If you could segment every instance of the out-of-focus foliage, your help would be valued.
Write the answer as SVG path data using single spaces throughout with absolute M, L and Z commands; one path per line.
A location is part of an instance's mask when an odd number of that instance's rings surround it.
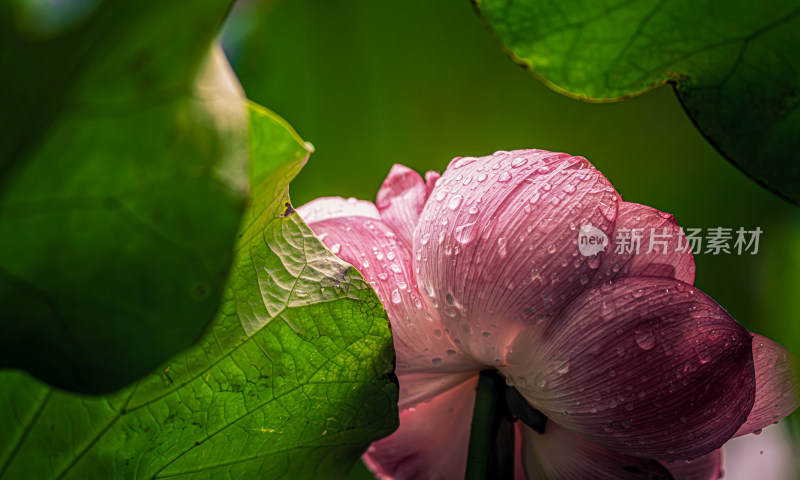
M 344 478 L 369 443 L 390 433 L 397 425 L 397 388 L 392 378 L 393 352 L 388 320 L 378 298 L 357 271 L 330 253 L 290 207 L 287 185 L 308 159 L 307 147 L 283 121 L 258 106 L 251 107 L 251 171 L 253 198 L 237 243 L 237 253 L 220 312 L 199 342 L 138 382 L 109 396 L 94 397 L 61 392 L 17 371 L 0 371 L 0 480 L 175 478 L 182 479 Z
M 241 89 L 220 52 L 209 57 L 212 42 L 231 0 L 191 1 L 94 2 L 77 19 L 68 15 L 75 2 L 30 2 L 18 1 L 0 3 L 0 69 L 3 73 L 0 111 L 0 368 L 20 368 L 60 388 L 102 394 L 129 384 L 196 341 L 217 310 L 233 253 L 233 246 L 247 194 L 247 118 Z
M 559 90 L 577 98 L 593 100 L 624 99 L 668 82 L 674 84 L 676 93 L 702 134 L 724 155 L 756 181 L 796 203 L 800 200 L 800 111 L 796 108 L 800 99 L 800 57 L 796 53 L 800 47 L 800 4 L 795 0 L 756 2 L 745 0 L 614 0 L 589 3 L 575 0 L 474 0 L 477 9 L 508 49 L 513 58 Z

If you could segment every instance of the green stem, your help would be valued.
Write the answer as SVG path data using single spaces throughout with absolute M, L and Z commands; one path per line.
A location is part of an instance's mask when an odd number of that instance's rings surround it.
M 506 442 L 499 441 L 500 436 L 507 437 L 503 430 L 505 402 L 504 398 L 506 385 L 501 375 L 495 370 L 485 370 L 480 372 L 480 377 L 478 383 L 471 427 L 465 480 L 481 480 L 506 478 L 509 470 L 513 471 L 513 443 L 511 449 L 511 459 L 512 465 L 508 465 L 508 455 L 498 451 L 498 445 Z

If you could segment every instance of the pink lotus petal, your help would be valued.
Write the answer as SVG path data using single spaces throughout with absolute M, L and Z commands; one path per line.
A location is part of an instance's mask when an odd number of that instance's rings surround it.
M 622 201 L 619 206 L 614 235 L 610 240 L 606 254 L 602 258 L 601 264 L 591 283 L 596 285 L 612 279 L 624 276 L 652 276 L 673 278 L 690 285 L 694 282 L 695 267 L 691 248 L 688 248 L 685 236 L 673 216 L 647 206 Z M 630 248 L 636 235 L 640 235 L 638 254 L 636 248 Z
M 485 365 L 503 365 L 509 340 L 533 322 L 549 318 L 576 296 L 594 273 L 586 257 L 579 253 L 577 243 L 580 226 L 589 223 L 608 235 L 612 231 L 619 196 L 606 179 L 583 158 L 537 150 L 517 150 L 480 158 L 468 157 L 455 159 L 438 181 L 423 211 L 414 237 L 414 257 L 415 273 L 431 303 L 440 313 L 453 338 L 464 352 Z
M 553 422 L 549 422 L 544 434 L 539 434 L 526 426 L 522 426 L 523 436 L 523 461 L 528 480 L 582 480 L 589 479 L 598 480 L 671 479 L 669 473 L 659 462 L 635 457 L 619 453 L 577 436 Z
M 354 266 L 365 278 L 376 291 L 388 314 L 393 331 L 398 373 L 413 371 L 434 372 L 448 371 L 455 372 L 476 369 L 475 365 L 464 357 L 452 341 L 444 332 L 445 328 L 435 310 L 431 309 L 418 290 L 411 272 L 411 259 L 404 243 L 399 242 L 392 229 L 379 220 L 362 217 L 338 217 L 310 224 L 311 228 L 338 257 Z
M 402 373 L 398 375 L 398 380 L 400 391 L 398 406 L 402 410 L 416 406 L 421 403 L 429 401 L 435 397 L 463 383 L 476 375 L 476 371 L 437 373 Z M 470 420 L 465 417 L 464 421 Z
M 297 212 L 304 221 L 310 226 L 314 223 L 329 219 L 356 216 L 358 216 L 375 219 L 380 219 L 380 216 L 374 204 L 370 202 L 353 198 L 345 199 L 341 197 L 321 197 L 301 206 L 297 208 Z
M 380 480 L 446 480 L 464 478 L 470 429 L 470 420 L 475 400 L 475 391 L 478 377 L 477 372 L 471 379 L 436 397 L 430 402 L 421 404 L 414 408 L 403 409 L 400 413 L 400 428 L 389 436 L 372 444 L 363 457 L 366 465 Z
M 797 480 L 800 469 L 800 453 L 797 449 L 796 442 L 785 424 L 780 424 L 763 429 L 763 433 L 756 435 L 747 435 L 732 439 L 723 446 L 725 480 Z
M 721 478 L 723 474 L 722 465 L 722 450 L 718 449 L 708 454 L 691 461 L 661 462 L 670 472 L 673 476 L 675 480 L 717 480 Z
M 395 164 L 377 194 L 376 205 L 384 222 L 410 247 L 413 241 L 413 234 L 429 192 L 421 176 L 413 170 L 402 165 Z
M 756 377 L 756 393 L 755 404 L 747 418 L 746 422 L 740 427 L 735 436 L 739 436 L 758 431 L 782 419 L 800 407 L 800 368 L 797 357 L 776 342 L 755 333 L 752 345 Z
M 425 179 L 427 194 L 429 196 L 433 190 L 437 181 L 441 176 L 440 172 L 432 171 L 428 171 L 425 175 Z
M 545 330 L 523 332 L 513 343 L 507 366 L 499 368 L 513 382 L 532 405 L 554 421 L 586 438 L 620 452 L 647 458 L 670 460 L 694 459 L 721 447 L 745 420 L 755 399 L 755 378 L 751 348 L 751 335 L 711 299 L 695 288 L 672 279 L 651 277 L 625 277 L 591 289 L 580 296 Z

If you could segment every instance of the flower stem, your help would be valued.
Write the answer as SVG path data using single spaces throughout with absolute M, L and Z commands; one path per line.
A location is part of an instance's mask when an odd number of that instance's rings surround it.
M 471 427 L 465 480 L 480 480 L 513 478 L 513 427 L 505 417 L 505 391 L 506 387 L 503 377 L 494 369 L 481 371 L 478 383 Z

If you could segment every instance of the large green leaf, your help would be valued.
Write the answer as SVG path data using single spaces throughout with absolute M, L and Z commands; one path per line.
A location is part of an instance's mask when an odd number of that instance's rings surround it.
M 356 270 L 330 253 L 290 207 L 287 184 L 309 157 L 304 145 L 283 122 L 259 107 L 251 108 L 254 201 L 237 246 L 237 254 L 221 310 L 200 342 L 134 385 L 107 397 L 83 396 L 54 390 L 19 372 L 0 373 L 0 479 L 148 479 L 175 478 L 210 479 L 343 478 L 369 443 L 390 433 L 397 426 L 396 387 L 392 377 L 393 353 L 389 323 L 378 298 Z
M 702 133 L 721 153 L 753 179 L 778 194 L 796 203 L 800 200 L 800 110 L 796 108 L 800 99 L 800 34 L 800 3 L 796 0 L 765 2 L 742 0 L 625 0 L 586 2 L 575 0 L 474 0 L 476 7 L 507 48 L 512 57 L 558 91 L 583 100 L 600 101 L 624 99 L 670 82 L 689 115 Z
M 110 1 L 98 2 L 0 2 L 0 68 L 4 72 L 0 94 L 1 127 L 0 132 L 0 367 L 19 367 L 56 386 L 84 392 L 105 393 L 129 384 L 195 342 L 216 313 L 233 256 L 233 248 L 247 195 L 247 116 L 240 87 L 220 52 L 208 53 L 231 0 Z M 25 8 L 60 8 L 97 4 L 87 17 L 58 31 L 42 33 Z

